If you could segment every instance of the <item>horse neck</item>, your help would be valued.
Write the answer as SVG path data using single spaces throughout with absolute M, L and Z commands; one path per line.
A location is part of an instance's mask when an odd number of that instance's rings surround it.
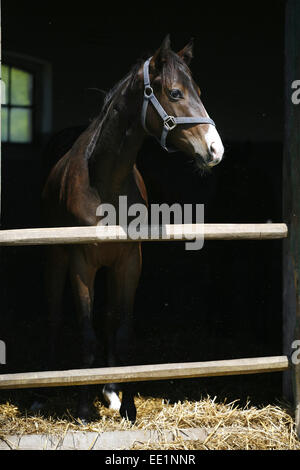
M 114 203 L 120 195 L 126 195 L 132 180 L 132 173 L 139 149 L 141 148 L 145 135 L 140 120 L 140 114 L 136 112 L 141 107 L 130 103 L 125 102 L 121 109 L 114 109 L 104 123 L 99 136 L 91 159 L 90 172 L 90 179 L 92 184 L 97 190 L 102 201 L 107 202 Z

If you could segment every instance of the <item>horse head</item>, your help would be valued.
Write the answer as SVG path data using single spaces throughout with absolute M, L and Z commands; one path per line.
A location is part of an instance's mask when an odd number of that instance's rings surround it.
M 209 168 L 221 163 L 224 153 L 224 148 L 220 137 L 202 102 L 200 89 L 193 79 L 189 66 L 193 55 L 193 41 L 177 53 L 171 49 L 169 36 L 167 36 L 160 47 L 144 66 L 141 72 L 144 80 L 145 94 L 142 115 L 145 129 L 159 140 L 164 148 L 170 151 L 165 141 L 168 137 L 168 145 L 193 157 L 200 168 Z M 153 106 L 148 106 L 150 101 Z

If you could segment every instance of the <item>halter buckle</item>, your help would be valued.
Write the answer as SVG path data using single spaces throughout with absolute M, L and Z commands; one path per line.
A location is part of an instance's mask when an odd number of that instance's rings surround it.
M 144 95 L 146 99 L 150 99 L 153 96 L 154 92 L 152 87 L 150 86 L 146 86 L 144 91 Z
M 177 124 L 175 118 L 172 116 L 167 116 L 164 121 L 164 127 L 169 131 L 171 131 L 176 128 Z

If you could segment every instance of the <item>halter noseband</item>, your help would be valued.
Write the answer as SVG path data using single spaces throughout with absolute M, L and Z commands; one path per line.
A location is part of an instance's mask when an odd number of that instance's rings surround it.
M 162 132 L 161 139 L 157 139 L 160 143 L 163 148 L 170 153 L 178 151 L 179 150 L 168 148 L 166 144 L 168 133 L 177 127 L 177 125 L 184 124 L 210 124 L 215 126 L 214 121 L 209 118 L 201 117 L 179 117 L 169 116 L 159 102 L 155 96 L 152 88 L 150 82 L 149 67 L 152 57 L 146 61 L 144 65 L 144 98 L 142 112 L 142 123 L 144 128 L 147 133 L 148 131 L 146 125 L 146 119 L 148 107 L 150 101 L 162 119 L 164 124 Z

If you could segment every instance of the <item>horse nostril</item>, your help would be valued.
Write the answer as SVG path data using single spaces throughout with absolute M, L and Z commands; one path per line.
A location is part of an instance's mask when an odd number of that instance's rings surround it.
M 211 142 L 210 151 L 210 152 L 213 157 L 217 155 L 218 150 L 217 150 L 215 142 L 213 142 L 212 144 Z
M 214 161 L 217 156 L 217 149 L 214 142 L 212 143 L 211 143 L 209 147 L 209 151 L 207 159 L 208 163 L 210 163 Z
M 214 166 L 220 163 L 222 159 L 224 151 L 223 147 L 218 146 L 218 142 L 212 142 L 209 147 L 209 152 L 208 156 L 207 163 L 209 166 Z

